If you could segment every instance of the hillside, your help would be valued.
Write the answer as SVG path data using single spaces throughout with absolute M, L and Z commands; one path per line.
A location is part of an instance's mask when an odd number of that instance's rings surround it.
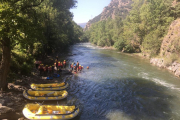
M 128 14 L 132 7 L 131 6 L 132 2 L 133 4 L 132 0 L 112 0 L 110 4 L 103 9 L 102 13 L 95 17 L 86 24 L 85 30 L 89 29 L 90 26 L 92 26 L 90 25 L 99 21 L 106 20 L 109 18 L 114 19 L 116 15 L 117 16 L 118 16 L 122 18 L 125 18 L 127 14 Z

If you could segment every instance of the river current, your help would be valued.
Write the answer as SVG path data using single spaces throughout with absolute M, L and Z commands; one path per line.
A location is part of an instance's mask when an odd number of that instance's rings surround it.
M 170 72 L 167 70 L 161 69 L 155 66 L 152 66 L 147 60 L 137 57 L 121 53 L 115 50 L 107 50 L 97 47 L 93 46 L 89 43 L 80 43 L 82 44 L 77 44 L 71 47 L 71 53 L 76 55 L 68 57 L 70 62 L 74 62 L 79 61 L 80 65 L 84 66 L 83 72 L 74 75 L 68 79 L 70 86 L 68 90 L 69 94 L 67 101 L 68 104 L 76 104 L 80 106 L 81 112 L 79 116 L 74 119 L 79 120 L 180 120 L 180 79 L 176 77 Z M 90 69 L 85 69 L 88 65 Z
M 64 100 L 58 101 L 59 104 L 78 105 L 80 108 L 80 114 L 72 120 L 180 120 L 180 78 L 175 77 L 172 73 L 167 70 L 159 68 L 150 64 L 148 60 L 137 57 L 130 54 L 125 54 L 120 52 L 116 50 L 108 50 L 104 49 L 94 46 L 89 43 L 80 43 L 70 47 L 69 56 L 60 59 L 67 59 L 68 64 L 79 61 L 80 65 L 85 66 L 81 73 L 74 74 L 70 76 L 63 76 L 59 78 L 59 82 L 65 80 L 69 83 L 68 92 L 68 97 Z M 5 114 L 4 118 L 10 118 L 15 116 L 9 114 Z M 57 100 L 53 102 L 45 102 L 45 104 L 57 104 Z M 85 68 L 89 65 L 89 69 Z M 22 115 L 16 117 L 22 117 Z

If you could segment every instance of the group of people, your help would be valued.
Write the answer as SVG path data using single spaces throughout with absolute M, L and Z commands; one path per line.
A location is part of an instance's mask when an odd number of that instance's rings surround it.
M 75 62 L 70 65 L 70 67 L 72 70 L 73 71 L 74 69 L 74 72 L 77 72 L 82 70 L 83 68 L 83 66 L 79 65 L 79 64 L 78 60 L 76 64 Z
M 57 70 L 57 73 L 60 73 L 62 70 L 62 68 L 66 68 L 66 60 L 65 60 L 62 62 L 61 62 L 56 59 L 55 63 L 53 64 L 55 65 L 50 65 L 50 66 L 42 64 L 42 62 L 40 61 L 35 61 L 36 69 L 38 69 L 40 71 L 40 75 L 46 75 L 44 76 L 50 75 L 50 77 L 53 73 L 54 75 L 54 70 Z

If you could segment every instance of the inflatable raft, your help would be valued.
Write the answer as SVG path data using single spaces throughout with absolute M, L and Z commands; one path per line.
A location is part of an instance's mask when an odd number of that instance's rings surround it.
M 77 116 L 79 112 L 79 108 L 75 106 L 69 106 L 53 105 L 46 105 L 32 104 L 28 104 L 24 106 L 23 113 L 26 118 L 33 120 L 35 119 L 36 120 L 64 120 L 71 119 Z
M 30 85 L 33 90 L 44 91 L 51 91 L 52 90 L 53 91 L 58 90 L 62 90 L 67 88 L 68 87 L 68 83 L 67 82 L 63 82 L 61 83 L 55 83 L 41 84 L 34 84 L 34 83 Z
M 66 90 L 60 91 L 36 91 L 26 90 L 23 92 L 23 96 L 26 98 L 30 100 L 34 100 L 38 101 L 39 100 L 44 100 L 42 101 L 47 100 L 60 100 L 66 98 L 68 96 L 68 92 Z

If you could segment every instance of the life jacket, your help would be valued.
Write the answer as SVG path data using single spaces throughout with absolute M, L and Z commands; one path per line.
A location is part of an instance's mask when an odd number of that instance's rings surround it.
M 73 64 L 71 64 L 71 68 L 73 68 Z
M 43 67 L 44 71 L 46 71 L 46 67 Z
M 66 61 L 64 61 L 63 63 L 65 66 L 66 62 Z
M 44 69 L 43 68 L 43 65 L 40 65 L 40 70 Z
M 62 66 L 61 65 L 60 61 L 59 63 L 58 61 L 58 67 Z
M 61 61 L 61 67 L 63 67 L 63 63 Z
M 81 66 L 79 66 L 79 70 L 81 70 Z

